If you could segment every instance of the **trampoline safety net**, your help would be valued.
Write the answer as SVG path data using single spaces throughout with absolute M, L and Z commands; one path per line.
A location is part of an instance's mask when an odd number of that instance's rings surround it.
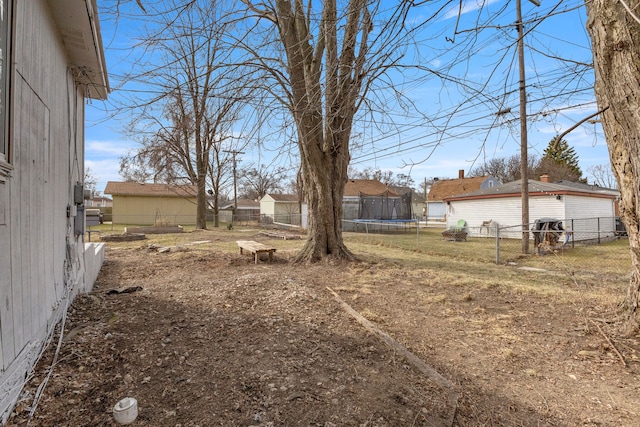
M 359 219 L 382 220 L 407 220 L 412 219 L 411 198 L 411 191 L 399 195 L 387 191 L 383 193 L 376 195 L 359 194 Z

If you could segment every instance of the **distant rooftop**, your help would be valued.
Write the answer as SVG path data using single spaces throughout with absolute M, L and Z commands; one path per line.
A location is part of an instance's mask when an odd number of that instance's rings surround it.
M 105 188 L 104 193 L 116 196 L 145 196 L 184 197 L 196 197 L 197 193 L 197 186 L 193 185 L 181 185 L 159 184 L 128 182 L 119 182 L 109 181 Z
M 344 192 L 344 196 L 359 196 L 360 194 L 371 195 L 378 195 L 386 193 L 388 191 L 390 196 L 397 196 L 398 194 L 390 189 L 387 185 L 375 179 L 349 179 L 346 184 Z

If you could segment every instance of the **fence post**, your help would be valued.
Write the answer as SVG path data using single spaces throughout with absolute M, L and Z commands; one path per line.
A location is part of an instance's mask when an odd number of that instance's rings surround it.
M 496 237 L 495 244 L 495 263 L 498 264 L 500 263 L 500 230 L 499 225 L 496 221 L 495 226 L 495 233 Z
M 575 247 L 575 232 L 574 219 L 571 219 L 571 230 L 572 234 L 571 239 L 572 244 L 571 247 L 573 250 Z
M 601 242 L 601 230 L 600 221 L 600 217 L 597 217 L 598 233 L 598 244 L 602 243 Z

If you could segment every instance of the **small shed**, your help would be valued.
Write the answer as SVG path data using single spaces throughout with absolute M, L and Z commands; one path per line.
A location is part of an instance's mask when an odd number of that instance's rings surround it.
M 126 182 L 118 182 L 108 181 L 104 192 L 111 195 L 113 200 L 112 222 L 120 224 L 143 225 L 188 225 L 196 223 L 197 185 L 179 185 Z
M 308 210 L 306 203 L 300 203 L 298 195 L 290 194 L 266 194 L 260 201 L 260 213 L 264 223 L 277 223 L 300 226 L 306 229 Z
M 618 191 L 597 186 L 565 181 L 553 183 L 543 181 L 529 180 L 529 216 L 531 224 L 541 218 L 553 218 L 563 221 L 565 227 L 570 228 L 576 236 L 576 240 L 581 240 L 581 235 L 586 239 L 595 232 L 599 232 L 599 237 L 613 236 L 615 231 L 616 200 L 619 196 Z M 491 221 L 503 227 L 514 226 L 515 237 L 520 237 L 522 217 L 522 206 L 521 201 L 522 181 L 518 180 L 495 187 L 445 198 L 447 209 L 447 226 L 455 226 L 459 220 L 465 220 L 471 235 L 482 232 L 482 224 Z

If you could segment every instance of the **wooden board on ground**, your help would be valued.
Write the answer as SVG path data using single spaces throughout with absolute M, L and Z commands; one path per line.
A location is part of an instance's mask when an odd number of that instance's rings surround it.
M 277 238 L 285 240 L 290 240 L 299 239 L 302 237 L 299 235 L 275 231 L 266 231 L 262 230 L 259 234 L 274 238 Z
M 259 257 L 261 253 L 268 253 L 270 262 L 273 258 L 273 254 L 276 250 L 276 248 L 267 246 L 261 243 L 253 241 L 236 241 L 240 249 L 240 253 L 242 254 L 244 250 L 248 251 L 254 255 L 254 262 L 257 264 Z

